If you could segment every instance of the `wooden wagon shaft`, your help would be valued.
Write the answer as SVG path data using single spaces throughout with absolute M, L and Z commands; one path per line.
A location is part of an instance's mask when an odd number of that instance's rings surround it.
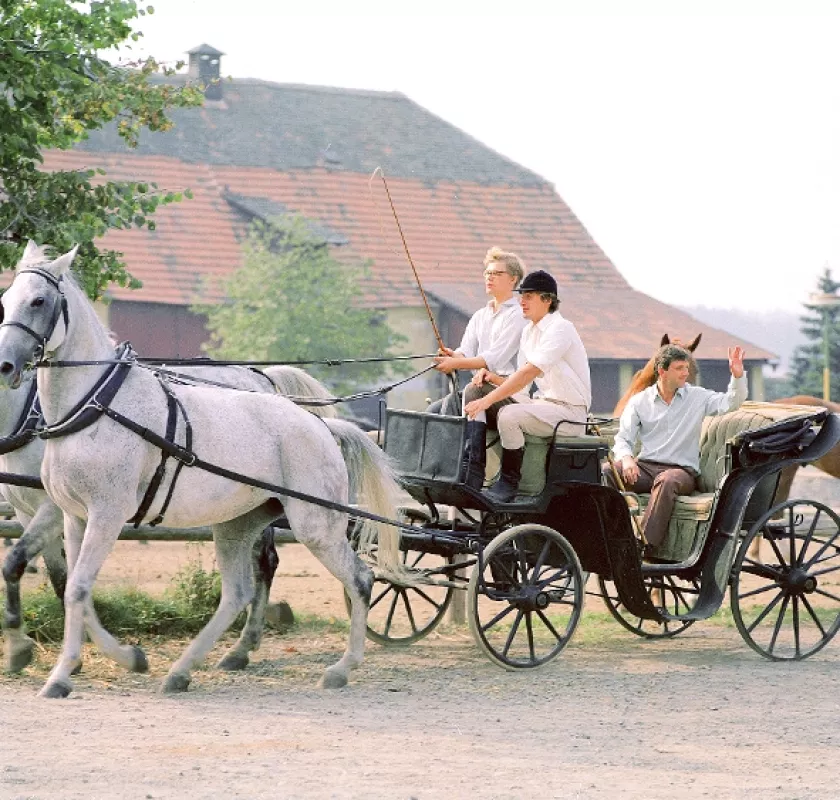
M 168 528 L 164 526 L 151 527 L 147 526 L 141 526 L 136 529 L 132 526 L 127 525 L 123 529 L 119 539 L 127 541 L 178 541 L 195 542 L 212 541 L 212 530 L 208 527 L 182 529 Z M 0 521 L 0 539 L 19 539 L 23 532 L 21 525 L 16 520 L 6 519 Z M 275 538 L 275 544 L 288 544 L 297 542 L 289 529 L 274 528 Z M 11 512 L 11 507 L 3 502 L 0 506 L 0 516 Z

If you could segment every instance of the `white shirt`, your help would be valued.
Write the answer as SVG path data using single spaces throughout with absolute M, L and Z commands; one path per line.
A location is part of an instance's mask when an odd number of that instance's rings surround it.
M 495 311 L 493 301 L 475 313 L 469 321 L 461 342 L 456 350 L 468 358 L 482 357 L 490 371 L 500 375 L 511 375 L 516 369 L 515 359 L 519 346 L 521 332 L 527 322 L 523 315 L 517 297 L 513 296 L 504 302 Z
M 534 397 L 538 399 L 554 400 L 589 409 L 591 402 L 591 383 L 588 359 L 584 346 L 573 324 L 556 311 L 546 315 L 537 323 L 529 323 L 522 332 L 518 362 L 520 368 L 527 362 L 541 370 L 543 375 L 535 379 L 538 390 Z M 528 399 L 518 394 L 516 400 Z
M 721 414 L 738 408 L 748 395 L 747 376 L 737 379 L 731 378 L 727 392 L 716 392 L 689 384 L 678 389 L 670 405 L 663 400 L 655 384 L 632 397 L 621 416 L 619 431 L 616 436 L 613 450 L 616 460 L 632 454 L 637 437 L 641 439 L 641 449 L 638 459 L 683 466 L 699 473 L 699 446 L 702 423 L 705 416 Z

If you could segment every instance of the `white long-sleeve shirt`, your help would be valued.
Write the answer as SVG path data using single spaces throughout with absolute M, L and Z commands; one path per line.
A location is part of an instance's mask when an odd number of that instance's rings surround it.
M 506 301 L 495 311 L 492 301 L 473 315 L 469 321 L 461 342 L 456 351 L 469 358 L 482 357 L 490 371 L 500 375 L 510 375 L 516 370 L 516 357 L 519 347 L 521 333 L 527 322 L 522 313 L 518 299 L 515 295 Z
M 528 362 L 544 373 L 535 379 L 538 390 L 534 398 L 557 401 L 588 409 L 591 405 L 591 382 L 589 364 L 586 350 L 574 325 L 563 317 L 559 311 L 545 315 L 538 323 L 529 323 L 522 332 L 518 361 L 519 368 Z M 527 401 L 527 389 L 515 397 Z
M 737 378 L 732 377 L 726 392 L 716 392 L 689 384 L 678 389 L 670 405 L 663 400 L 655 384 L 631 398 L 620 418 L 620 424 L 613 449 L 616 460 L 632 454 L 637 438 L 642 441 L 638 459 L 686 467 L 699 474 L 699 446 L 702 423 L 705 416 L 721 414 L 738 408 L 748 395 L 747 377 Z

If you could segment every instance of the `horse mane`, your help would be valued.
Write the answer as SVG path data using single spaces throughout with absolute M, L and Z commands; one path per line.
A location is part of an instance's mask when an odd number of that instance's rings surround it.
M 638 370 L 634 375 L 627 390 L 617 403 L 613 412 L 613 417 L 619 417 L 623 411 L 631 397 L 656 383 L 656 375 L 654 367 L 655 353 L 642 369 Z M 684 344 L 678 339 L 671 340 L 666 332 L 660 341 L 660 348 L 665 345 L 672 344 L 682 346 L 691 353 L 695 351 L 701 340 L 702 333 L 698 334 L 690 344 Z M 695 383 L 698 371 L 696 361 L 692 357 L 689 362 L 689 381 Z

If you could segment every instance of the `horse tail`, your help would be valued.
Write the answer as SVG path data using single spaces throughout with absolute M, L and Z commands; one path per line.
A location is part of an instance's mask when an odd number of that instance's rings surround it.
M 285 365 L 266 367 L 263 372 L 274 385 L 277 393 L 287 397 L 293 401 L 300 399 L 315 399 L 324 400 L 333 398 L 332 393 L 319 381 L 303 370 L 296 367 Z M 322 418 L 334 418 L 338 415 L 334 405 L 311 405 L 301 404 L 303 408 Z
M 388 457 L 372 440 L 368 435 L 352 422 L 333 418 L 324 420 L 333 435 L 337 439 L 348 470 L 351 497 L 364 502 L 365 507 L 374 514 L 390 519 L 396 519 L 396 499 L 399 487 Z M 371 554 L 375 545 L 377 564 L 382 572 L 394 576 L 401 575 L 405 572 L 400 555 L 400 529 L 391 525 L 363 519 L 360 526 L 357 552 Z

